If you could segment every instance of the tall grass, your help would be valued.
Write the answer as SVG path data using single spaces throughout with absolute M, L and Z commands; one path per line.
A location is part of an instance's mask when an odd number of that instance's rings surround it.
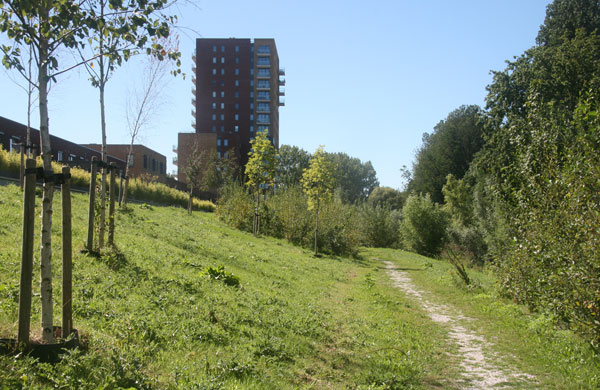
M 148 182 L 136 179 L 131 179 L 129 183 L 128 194 L 128 198 L 140 201 L 153 202 L 168 205 L 187 207 L 188 195 L 184 192 L 171 188 L 164 184 L 155 182 Z M 16 173 L 20 171 L 20 154 L 8 152 L 0 146 L 0 171 Z M 71 185 L 75 187 L 89 188 L 90 173 L 83 169 L 72 166 L 71 171 Z M 212 202 L 193 198 L 193 210 L 212 212 L 215 211 L 215 206 Z M 62 169 L 62 165 L 57 162 L 52 162 L 52 169 L 54 173 L 60 173 Z M 36 167 L 43 167 L 41 158 L 39 156 L 36 160 Z M 101 180 L 98 176 L 97 180 Z

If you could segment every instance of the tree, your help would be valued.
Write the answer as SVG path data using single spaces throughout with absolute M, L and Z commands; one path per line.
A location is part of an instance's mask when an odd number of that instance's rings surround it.
M 315 152 L 309 164 L 309 168 L 305 169 L 301 181 L 303 190 L 307 197 L 308 206 L 308 210 L 315 210 L 315 216 L 314 245 L 315 256 L 318 256 L 318 232 L 319 212 L 322 204 L 328 201 L 332 198 L 335 181 L 334 176 L 335 166 L 325 153 L 322 145 Z
M 428 194 L 424 195 L 410 195 L 402 211 L 403 217 L 402 235 L 406 247 L 424 256 L 435 256 L 439 255 L 447 239 L 446 230 L 449 223 L 449 218 L 440 205 L 433 202 Z
M 368 197 L 368 202 L 371 206 L 376 207 L 381 207 L 388 210 L 401 210 L 404 204 L 406 197 L 406 193 L 397 190 L 390 187 L 375 187 Z
M 463 177 L 475 155 L 483 145 L 483 136 L 484 116 L 482 110 L 476 105 L 462 106 L 450 113 L 446 119 L 437 123 L 432 134 L 424 133 L 423 138 L 423 144 L 418 151 L 413 166 L 412 178 L 407 187 L 409 192 L 420 193 L 429 193 L 433 201 L 440 203 L 444 201 L 442 190 L 448 174 L 452 174 L 459 179 Z
M 278 168 L 278 172 L 281 184 L 287 187 L 290 187 L 300 183 L 304 169 L 308 168 L 311 155 L 306 151 L 296 146 L 286 145 L 282 145 L 279 149 L 280 158 Z
M 203 149 L 199 143 L 195 143 L 191 149 L 191 152 L 187 158 L 186 165 L 184 171 L 189 189 L 188 214 L 192 213 L 193 192 L 195 188 L 202 191 L 206 191 L 217 186 L 219 181 L 218 174 L 218 157 L 216 151 Z
M 155 56 L 147 56 L 144 60 L 145 64 L 140 88 L 134 88 L 132 92 L 127 96 L 126 109 L 126 120 L 130 138 L 130 143 L 127 155 L 125 176 L 128 177 L 130 165 L 132 167 L 133 149 L 134 143 L 142 131 L 148 127 L 152 118 L 160 111 L 164 97 L 165 77 L 171 65 L 170 61 L 161 60 Z M 161 45 L 167 53 L 179 53 L 177 39 L 163 39 Z M 127 179 L 122 196 L 122 203 L 125 207 L 127 203 L 128 181 Z M 177 67 L 181 63 L 176 59 Z
M 277 172 L 278 154 L 272 143 L 267 136 L 267 131 L 257 133 L 256 137 L 250 142 L 251 148 L 248 161 L 245 168 L 245 174 L 247 178 L 246 185 L 252 190 L 256 191 L 256 205 L 253 231 L 255 235 L 259 234 L 260 230 L 259 208 L 260 202 L 260 192 L 270 187 L 274 188 Z
M 106 137 L 105 88 L 116 67 L 122 65 L 123 60 L 127 61 L 132 55 L 144 50 L 159 60 L 166 58 L 178 59 L 178 53 L 174 52 L 167 53 L 160 43 L 170 35 L 170 26 L 174 21 L 174 17 L 168 17 L 161 13 L 168 4 L 166 0 L 143 1 L 137 0 L 127 2 L 103 0 L 87 0 L 84 4 L 87 8 L 88 13 L 95 23 L 94 35 L 89 39 L 88 50 L 93 61 L 84 62 L 93 86 L 99 90 L 101 136 L 101 153 L 103 162 L 107 164 Z M 104 242 L 106 198 L 106 179 L 107 169 L 103 167 L 102 172 L 100 202 L 101 200 L 98 242 L 98 246 L 102 249 Z M 80 51 L 81 59 L 86 57 Z
M 360 159 L 351 157 L 344 153 L 334 153 L 329 155 L 335 167 L 335 176 L 338 192 L 342 201 L 346 203 L 354 203 L 366 200 L 373 189 L 379 185 L 375 171 L 370 161 L 363 163 Z
M 57 76 L 82 63 L 59 68 L 58 52 L 62 49 L 72 49 L 83 46 L 90 30 L 95 27 L 86 11 L 77 3 L 66 1 L 57 1 L 0 0 L 0 31 L 8 36 L 13 44 L 3 46 L 3 64 L 8 68 L 20 68 L 20 53 L 18 46 L 24 44 L 32 46 L 37 68 L 37 83 L 40 118 L 40 141 L 43 166 L 46 175 L 51 175 L 51 150 L 48 120 L 48 98 L 49 82 L 57 82 Z M 45 181 L 43 187 L 41 241 L 41 283 L 42 319 L 42 339 L 47 342 L 53 342 L 53 321 L 51 247 L 52 203 L 54 186 L 51 181 Z

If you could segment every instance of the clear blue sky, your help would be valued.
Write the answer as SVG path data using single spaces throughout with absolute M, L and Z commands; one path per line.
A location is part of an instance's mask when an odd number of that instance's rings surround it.
M 321 144 L 330 152 L 345 152 L 364 161 L 371 160 L 382 185 L 399 188 L 403 185 L 399 169 L 404 165 L 410 167 L 424 132 L 428 132 L 451 111 L 464 104 L 484 104 L 485 86 L 491 82 L 490 70 L 504 70 L 505 61 L 533 46 L 549 0 L 432 0 L 396 1 L 256 0 L 201 0 L 180 9 L 182 67 L 189 77 L 172 79 L 164 92 L 165 104 L 153 127 L 144 134 L 143 143 L 167 156 L 170 173 L 175 167 L 171 165 L 172 145 L 177 144 L 177 132 L 191 132 L 191 58 L 195 37 L 275 38 L 281 66 L 286 68 L 286 106 L 280 108 L 280 144 L 296 145 L 312 152 Z M 51 134 L 79 143 L 100 143 L 99 100 L 97 90 L 91 87 L 84 70 L 76 70 L 58 80 L 49 97 Z M 138 61 L 132 61 L 116 72 L 107 89 L 108 143 L 128 143 L 123 109 L 128 87 L 140 74 Z M 26 94 L 10 80 L 3 69 L 0 73 L 0 115 L 26 124 Z M 38 128 L 40 114 L 35 110 L 31 123 Z

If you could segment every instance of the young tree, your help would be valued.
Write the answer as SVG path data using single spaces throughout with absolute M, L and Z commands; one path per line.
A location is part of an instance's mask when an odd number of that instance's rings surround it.
M 202 191 L 206 191 L 217 186 L 219 181 L 218 170 L 218 166 L 219 160 L 216 151 L 202 150 L 200 143 L 195 143 L 191 150 L 191 154 L 187 157 L 184 171 L 189 189 L 188 214 L 192 214 L 193 190 L 196 188 Z
M 83 3 L 95 24 L 94 34 L 90 39 L 88 49 L 93 60 L 85 63 L 92 85 L 98 88 L 100 107 L 101 139 L 101 147 L 102 161 L 107 165 L 106 136 L 105 91 L 106 85 L 116 68 L 142 49 L 157 59 L 172 58 L 177 60 L 178 53 L 171 52 L 167 53 L 160 43 L 160 39 L 166 39 L 170 33 L 170 27 L 175 19 L 161 13 L 167 5 L 167 0 L 142 1 L 140 0 L 127 2 L 103 0 L 88 0 Z M 98 245 L 101 249 L 104 244 L 105 218 L 106 205 L 107 169 L 103 167 L 102 172 L 100 202 L 101 200 L 98 241 Z M 80 52 L 82 59 L 84 55 Z
M 55 82 L 58 75 L 71 69 L 81 63 L 60 69 L 57 52 L 63 48 L 70 49 L 82 46 L 91 28 L 89 16 L 76 2 L 60 1 L 0 0 L 0 31 L 8 36 L 12 41 L 12 45 L 3 46 L 3 64 L 8 68 L 19 68 L 20 60 L 19 45 L 31 45 L 37 68 L 37 83 L 40 120 L 40 139 L 43 168 L 48 175 L 52 174 L 48 111 L 48 92 L 50 80 Z M 51 181 L 45 181 L 43 188 L 41 240 L 41 267 L 42 339 L 47 342 L 53 342 L 53 316 L 52 293 L 51 247 L 52 204 L 54 185 Z
M 133 151 L 133 147 L 141 132 L 148 128 L 153 117 L 155 117 L 163 106 L 165 96 L 164 91 L 166 84 L 165 76 L 172 68 L 172 62 L 161 60 L 155 56 L 148 56 L 144 59 L 145 64 L 140 87 L 134 87 L 132 92 L 127 96 L 126 111 L 126 120 L 130 138 L 130 143 L 127 155 L 125 176 L 128 177 L 129 173 L 129 169 L 132 165 Z M 179 54 L 179 46 L 177 38 L 161 39 L 161 45 L 171 59 L 171 53 Z M 125 206 L 127 203 L 128 181 L 126 181 L 124 190 L 122 194 L 121 202 Z M 181 64 L 178 56 L 176 62 L 177 67 Z
M 260 227 L 259 218 L 259 210 L 261 189 L 267 189 L 270 185 L 273 189 L 277 172 L 278 154 L 272 143 L 267 137 L 267 131 L 257 133 L 256 137 L 251 142 L 251 150 L 249 154 L 249 159 L 246 165 L 245 170 L 247 180 L 246 185 L 251 189 L 256 190 L 256 205 L 253 231 L 255 235 L 259 234 Z
M 335 181 L 334 176 L 335 170 L 335 166 L 331 160 L 325 155 L 324 147 L 320 146 L 315 152 L 309 164 L 309 168 L 304 170 L 301 182 L 305 193 L 308 199 L 308 210 L 315 210 L 314 250 L 317 257 L 318 254 L 318 231 L 319 213 L 321 204 L 328 201 L 332 198 Z

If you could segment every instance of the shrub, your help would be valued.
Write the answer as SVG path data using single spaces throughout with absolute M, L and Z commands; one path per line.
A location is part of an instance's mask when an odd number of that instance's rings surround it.
M 399 243 L 400 212 L 395 210 L 391 211 L 387 208 L 379 206 L 372 206 L 368 204 L 364 204 L 359 207 L 360 225 L 362 234 L 361 241 L 364 246 L 377 247 L 397 247 Z
M 233 275 L 232 273 L 226 272 L 224 267 L 225 266 L 221 265 L 216 268 L 212 267 L 208 267 L 201 273 L 210 279 L 223 281 L 225 285 L 237 287 L 240 285 L 240 281 L 238 277 Z
M 220 219 L 232 227 L 245 231 L 252 232 L 254 209 L 254 203 L 251 196 L 244 187 L 234 182 L 223 187 L 217 208 L 217 213 Z
M 446 212 L 442 210 L 438 204 L 432 202 L 429 195 L 410 195 L 407 200 L 402 212 L 404 218 L 401 230 L 402 238 L 407 248 L 426 256 L 435 256 L 439 255 L 443 246 L 447 240 L 447 234 L 446 230 L 449 223 L 449 217 Z

